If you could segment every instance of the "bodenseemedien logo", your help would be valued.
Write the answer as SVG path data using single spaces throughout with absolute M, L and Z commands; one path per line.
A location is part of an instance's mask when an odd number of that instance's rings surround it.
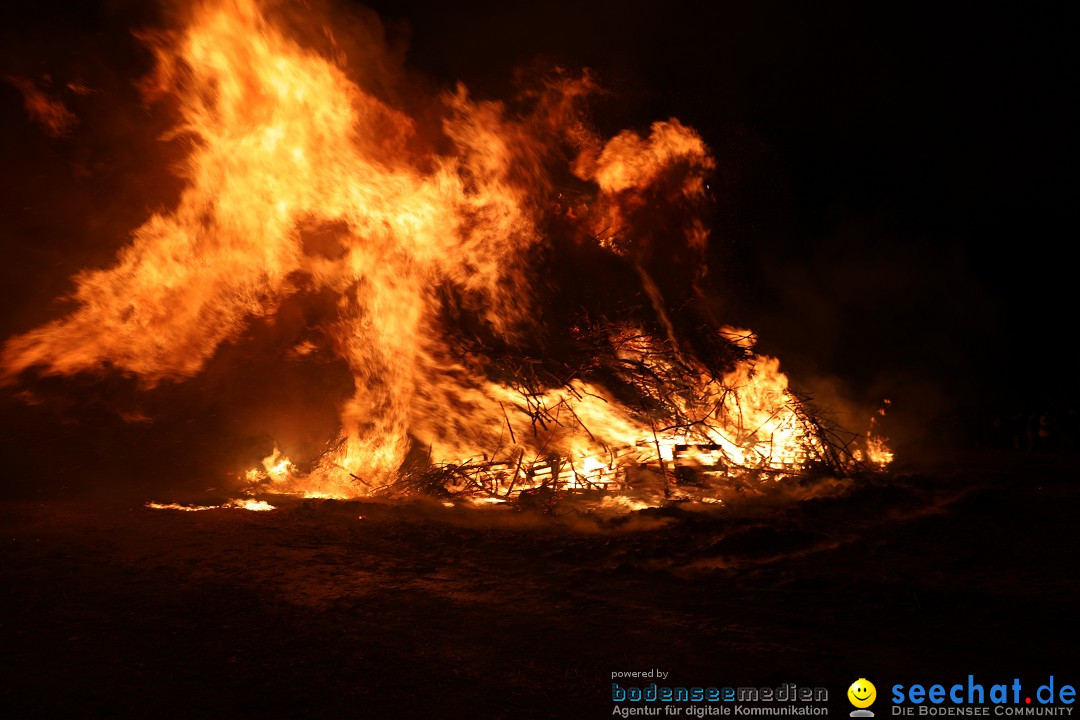
M 864 678 L 860 678 L 852 683 L 848 689 L 847 694 L 849 700 L 856 709 L 850 713 L 850 717 L 874 717 L 874 713 L 868 709 L 874 702 L 876 698 L 876 688 L 871 682 Z

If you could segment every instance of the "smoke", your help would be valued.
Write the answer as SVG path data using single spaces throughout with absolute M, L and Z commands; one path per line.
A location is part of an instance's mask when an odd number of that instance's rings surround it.
M 7 80 L 23 94 L 25 106 L 29 119 L 41 126 L 47 135 L 56 138 L 61 138 L 69 135 L 78 122 L 77 118 L 64 104 L 60 99 L 50 96 L 41 90 L 30 79 L 12 76 L 8 76 Z M 71 89 L 75 92 L 81 92 L 83 86 L 72 84 Z
M 839 206 L 822 226 L 813 230 L 789 227 L 784 230 L 804 239 L 788 252 L 779 253 L 768 247 L 752 249 L 745 263 L 753 280 L 732 303 L 733 313 L 760 333 L 762 348 L 783 358 L 796 388 L 813 396 L 820 406 L 835 411 L 845 427 L 860 431 L 885 398 L 893 401 L 881 426 L 901 460 L 927 458 L 966 442 L 965 431 L 956 421 L 987 403 L 989 365 L 984 365 L 976 349 L 990 347 L 1001 310 L 953 239 L 897 229 L 894 217 Z M 995 401 L 1012 402 L 997 392 Z

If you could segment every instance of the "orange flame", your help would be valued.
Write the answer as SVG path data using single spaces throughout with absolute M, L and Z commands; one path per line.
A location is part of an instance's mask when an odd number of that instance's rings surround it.
M 430 466 L 487 461 L 477 483 L 486 497 L 509 496 L 559 477 L 580 488 L 624 486 L 635 468 L 658 464 L 665 474 L 683 461 L 707 469 L 748 468 L 776 475 L 805 465 L 820 448 L 798 411 L 776 359 L 751 355 L 720 379 L 677 351 L 678 342 L 649 276 L 638 268 L 669 336 L 664 344 L 631 327 L 610 341 L 620 357 L 660 375 L 685 374 L 685 395 L 674 400 L 678 415 L 658 424 L 622 405 L 601 386 L 579 379 L 537 396 L 487 378 L 448 340 L 441 324 L 439 287 L 453 287 L 493 334 L 512 346 L 527 335 L 534 323 L 530 251 L 545 242 L 541 228 L 552 186 L 549 167 L 561 147 L 575 147 L 574 174 L 592 186 L 592 198 L 574 210 L 581 227 L 614 229 L 594 237 L 613 253 L 630 253 L 618 233 L 657 201 L 677 203 L 701 199 L 713 160 L 699 135 L 674 119 L 654 123 L 646 137 L 628 130 L 605 142 L 588 131 L 572 110 L 592 84 L 587 76 L 550 83 L 529 115 L 514 115 L 502 103 L 473 100 L 462 85 L 443 98 L 448 153 L 417 153 L 414 121 L 349 78 L 345 68 L 296 42 L 266 17 L 255 0 L 222 0 L 197 7 L 184 30 L 152 39 L 158 69 L 146 83 L 147 92 L 176 96 L 181 120 L 175 132 L 193 141 L 183 172 L 187 184 L 175 209 L 155 215 L 139 227 L 112 267 L 75 276 L 75 312 L 6 342 L 0 379 L 9 384 L 25 371 L 62 375 L 115 369 L 135 377 L 147 388 L 198 374 L 222 342 L 237 338 L 253 318 L 271 316 L 286 297 L 305 290 L 330 291 L 338 298 L 338 321 L 328 332 L 328 346 L 349 364 L 355 391 L 341 409 L 341 441 L 305 475 L 277 450 L 246 478 L 274 490 L 343 497 L 369 494 L 394 483 L 411 447 L 426 448 Z M 676 231 L 703 262 L 708 233 L 700 219 L 690 214 Z M 334 227 L 334 251 L 315 251 L 305 243 L 304 228 Z M 746 350 L 754 344 L 749 331 L 731 331 Z M 531 419 L 540 414 L 552 421 L 540 430 Z M 677 349 L 668 361 L 659 348 Z

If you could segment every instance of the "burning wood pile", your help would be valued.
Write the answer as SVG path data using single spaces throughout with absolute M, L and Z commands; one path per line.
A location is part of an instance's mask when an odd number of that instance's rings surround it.
M 706 294 L 708 178 L 716 163 L 699 134 L 674 119 L 653 123 L 646 134 L 628 130 L 605 139 L 588 124 L 584 110 L 596 89 L 590 76 L 556 73 L 528 87 L 514 103 L 473 100 L 463 86 L 427 102 L 442 121 L 431 129 L 375 91 L 387 78 L 356 76 L 332 32 L 303 32 L 298 20 L 252 0 L 221 0 L 193 7 L 178 30 L 143 34 L 157 58 L 157 70 L 141 84 L 149 101 L 170 97 L 178 113 L 172 140 L 191 148 L 182 171 L 186 186 L 174 208 L 154 214 L 138 229 L 113 266 L 76 275 L 72 313 L 9 340 L 2 350 L 0 380 L 10 385 L 41 376 L 119 373 L 150 389 L 199 375 L 223 343 L 236 343 L 253 320 L 272 318 L 286 300 L 307 294 L 333 298 L 333 319 L 314 324 L 289 353 L 334 358 L 348 366 L 354 389 L 349 398 L 311 398 L 340 408 L 340 433 L 319 457 L 295 464 L 277 450 L 243 478 L 248 490 L 325 497 L 401 496 L 418 493 L 483 502 L 532 502 L 575 492 L 645 506 L 682 498 L 716 501 L 734 487 L 757 487 L 801 473 L 845 474 L 884 465 L 889 455 L 880 440 L 844 433 L 791 391 L 776 359 L 754 353 L 752 333 L 722 326 L 696 307 Z
M 884 469 L 889 460 L 883 441 L 874 435 L 859 436 L 827 421 L 827 416 L 790 391 L 775 359 L 752 354 L 753 335 L 726 327 L 720 331 L 728 369 L 714 368 L 643 331 L 627 326 L 607 325 L 578 336 L 581 364 L 574 365 L 511 355 L 490 363 L 500 381 L 500 406 L 505 424 L 491 447 L 474 457 L 452 462 L 433 462 L 430 445 L 418 460 L 407 461 L 393 480 L 376 486 L 351 473 L 356 495 L 394 498 L 423 495 L 481 503 L 512 503 L 550 507 L 568 495 L 619 502 L 634 508 L 655 506 L 674 500 L 719 501 L 730 492 L 759 491 L 787 478 L 826 475 L 835 477 Z M 308 477 L 276 453 L 264 460 L 264 469 L 247 473 L 253 490 L 277 492 L 301 491 Z M 333 473 L 344 439 L 313 464 L 317 473 Z

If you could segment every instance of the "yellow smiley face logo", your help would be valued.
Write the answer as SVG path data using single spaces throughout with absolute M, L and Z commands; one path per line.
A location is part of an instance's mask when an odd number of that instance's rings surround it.
M 863 677 L 852 683 L 847 692 L 850 703 L 857 708 L 866 708 L 873 704 L 876 698 L 876 689 L 874 685 Z

